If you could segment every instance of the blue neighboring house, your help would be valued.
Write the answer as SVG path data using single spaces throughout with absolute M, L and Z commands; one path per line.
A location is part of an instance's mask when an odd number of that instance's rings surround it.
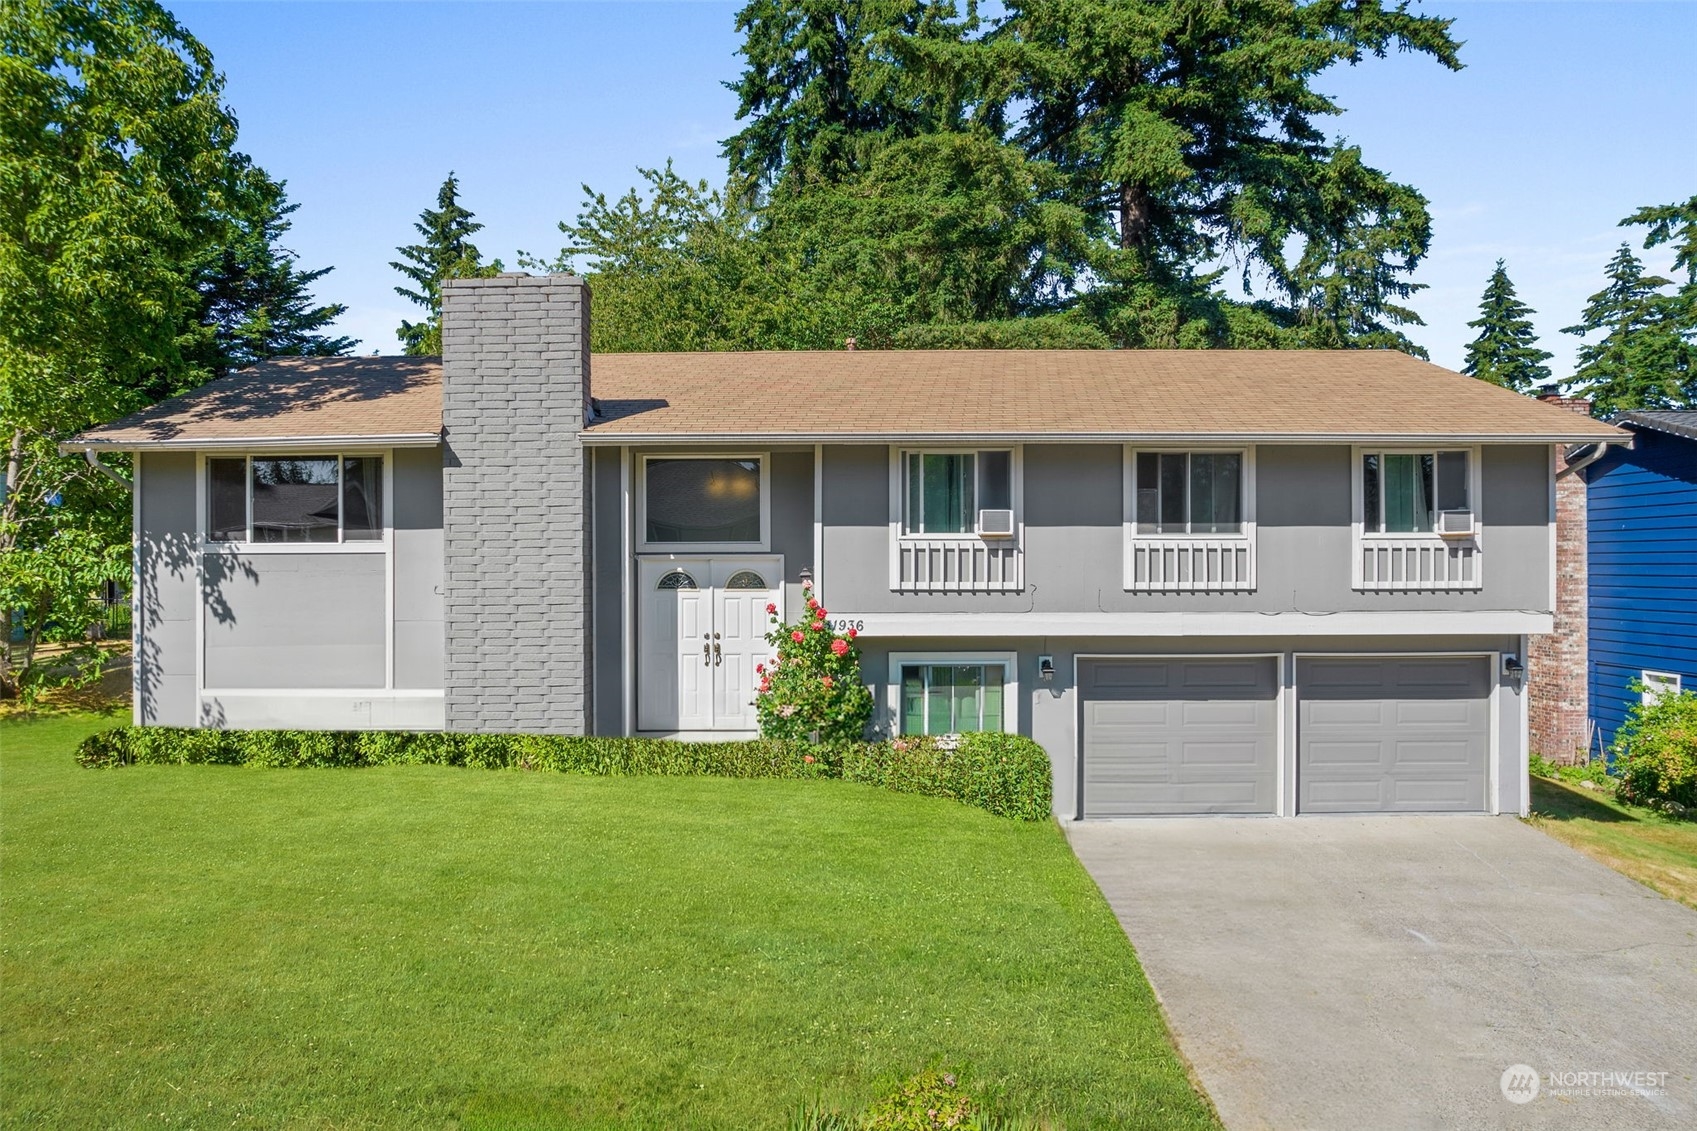
M 1588 508 L 1589 602 L 1588 674 L 1590 709 L 1606 747 L 1639 695 L 1629 686 L 1635 681 L 1676 690 L 1697 690 L 1697 411 L 1638 411 L 1622 414 L 1610 422 L 1635 432 L 1632 449 L 1612 448 L 1585 469 Z

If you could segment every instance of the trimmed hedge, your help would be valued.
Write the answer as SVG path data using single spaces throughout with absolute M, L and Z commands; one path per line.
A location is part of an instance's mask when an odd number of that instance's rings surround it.
M 744 778 L 842 778 L 901 792 L 952 799 L 1002 817 L 1030 821 L 1047 820 L 1051 805 L 1051 771 L 1047 753 L 1028 737 L 996 733 L 962 735 L 952 742 L 925 738 L 833 746 L 764 739 L 713 743 L 641 738 L 423 732 L 245 730 L 123 726 L 86 737 L 77 750 L 78 763 L 88 769 L 139 764 L 217 764 L 274 768 L 438 765 L 563 772 L 600 776 L 714 776 Z

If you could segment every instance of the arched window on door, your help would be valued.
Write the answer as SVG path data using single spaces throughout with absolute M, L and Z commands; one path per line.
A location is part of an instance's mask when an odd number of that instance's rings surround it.
M 765 591 L 770 588 L 764 578 L 755 571 L 744 569 L 732 575 L 727 582 L 725 588 L 729 590 L 754 590 Z
M 661 577 L 656 584 L 657 590 L 697 590 L 698 586 L 694 578 L 688 573 L 682 570 L 674 569 Z

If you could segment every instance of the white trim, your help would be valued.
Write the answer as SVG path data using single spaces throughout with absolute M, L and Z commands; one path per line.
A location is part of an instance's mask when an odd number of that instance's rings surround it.
M 823 496 L 823 445 L 815 443 L 813 461 L 813 546 L 811 567 L 815 596 L 821 603 L 825 603 L 824 590 L 824 530 L 822 510 Z
M 1020 708 L 1018 653 L 1013 651 L 967 652 L 937 651 L 892 652 L 887 655 L 887 676 L 885 692 L 888 732 L 892 737 L 901 735 L 901 667 L 913 664 L 950 666 L 1001 664 L 1004 668 L 1003 699 L 1003 733 L 1019 734 Z
M 1549 612 L 1512 610 L 1456 611 L 1357 611 L 1316 614 L 1297 612 L 1262 613 L 1254 612 L 1012 613 L 929 613 L 865 612 L 833 608 L 832 617 L 865 622 L 858 634 L 868 638 L 934 637 L 1018 637 L 1071 636 L 1136 637 L 1227 636 L 1249 637 L 1426 636 L 1490 636 L 1550 633 L 1554 619 Z
M 105 441 L 98 439 L 76 439 L 60 445 L 62 454 L 71 454 L 85 447 L 106 451 L 243 451 L 260 449 L 287 454 L 373 447 L 379 448 L 392 447 L 410 448 L 440 446 L 442 435 L 438 432 L 304 437 L 280 437 L 266 436 L 223 438 L 186 438 L 152 441 Z
M 693 451 L 686 450 L 656 455 L 643 454 L 640 458 L 636 487 L 636 551 L 640 553 L 692 555 L 769 553 L 771 544 L 771 453 L 767 451 Z M 728 461 L 753 460 L 759 463 L 759 511 L 760 537 L 757 542 L 671 543 L 647 541 L 646 506 L 647 464 L 655 460 L 709 460 Z
M 906 457 L 910 455 L 970 455 L 974 457 L 974 525 L 981 495 L 979 476 L 981 469 L 980 456 L 985 451 L 1005 452 L 1009 453 L 1010 501 L 1015 517 L 1015 531 L 1018 542 L 1023 545 L 1024 522 L 1023 505 L 1023 444 L 1009 443 L 1000 445 L 988 444 L 969 447 L 912 446 L 892 447 L 894 473 L 892 495 L 893 517 L 898 538 L 913 541 L 934 541 L 957 540 L 968 542 L 984 541 L 985 537 L 974 529 L 955 533 L 911 533 L 906 530 Z M 1002 542 L 1006 536 L 992 536 L 992 540 Z
M 195 677 L 194 720 L 190 725 L 201 726 L 204 707 L 203 690 L 206 685 L 205 659 L 206 641 L 206 587 L 204 573 L 207 516 L 206 467 L 206 455 L 202 452 L 195 459 L 195 543 L 202 551 L 194 553 L 195 611 L 194 635 L 195 653 Z M 251 487 L 248 491 L 249 526 L 251 530 Z
M 622 689 L 622 724 L 620 733 L 627 736 L 635 733 L 636 639 L 634 601 L 636 559 L 634 551 L 634 507 L 633 456 L 630 447 L 620 448 L 621 540 L 620 575 Z
M 259 542 L 253 540 L 253 460 L 258 459 L 287 458 L 296 454 L 271 448 L 243 452 L 246 517 L 245 538 L 239 541 L 212 541 L 208 540 L 209 520 L 209 498 L 204 491 L 209 453 L 197 452 L 196 467 L 197 489 L 196 542 L 201 552 L 240 555 L 346 553 L 390 553 L 393 545 L 393 483 L 395 476 L 393 449 L 349 448 L 314 450 L 313 455 L 334 460 L 336 464 L 338 503 L 337 539 L 333 542 Z M 344 527 L 345 511 L 343 503 L 345 472 L 344 461 L 349 458 L 375 458 L 380 460 L 383 479 L 383 535 L 376 539 L 346 540 Z M 234 459 L 235 453 L 220 453 L 209 458 Z
M 1252 445 L 1177 445 L 1127 444 L 1122 447 L 1122 588 L 1129 592 L 1232 592 L 1255 591 L 1257 587 L 1257 496 L 1256 446 Z M 1136 518 L 1136 456 L 1140 453 L 1237 454 L 1242 455 L 1241 508 L 1241 528 L 1238 533 L 1208 534 L 1151 534 L 1138 532 Z M 1247 571 L 1244 580 L 1214 585 L 1137 582 L 1135 575 L 1136 548 L 1140 544 L 1151 546 L 1201 546 L 1211 544 L 1241 544 L 1247 548 Z
M 1353 590 L 1377 592 L 1386 591 L 1436 592 L 1482 590 L 1485 565 L 1482 480 L 1483 456 L 1480 444 L 1438 443 L 1424 446 L 1390 443 L 1357 443 L 1351 447 L 1351 585 Z M 1430 455 L 1434 457 L 1433 512 L 1435 530 L 1422 532 L 1366 531 L 1365 523 L 1364 471 L 1363 457 L 1368 454 L 1387 455 Z M 1429 584 L 1382 583 L 1368 584 L 1364 574 L 1364 551 L 1371 544 L 1415 544 L 1447 553 L 1454 544 L 1472 542 L 1474 579 L 1463 582 L 1435 581 Z M 1472 533 L 1464 538 L 1446 537 L 1436 532 L 1439 488 L 1436 478 L 1437 454 L 1446 451 L 1466 451 L 1468 458 L 1468 502 L 1474 516 Z M 1381 507 L 1383 496 L 1383 471 L 1381 467 Z
M 142 709 L 142 690 L 145 682 L 140 664 L 143 653 L 142 605 L 144 564 L 142 545 L 142 455 L 138 452 L 132 452 L 132 555 L 132 583 L 130 595 L 132 629 L 131 644 L 132 726 L 143 726 Z
M 1302 659 L 1429 659 L 1462 658 L 1486 659 L 1488 668 L 1487 709 L 1488 713 L 1484 813 L 1496 815 L 1501 813 L 1500 781 L 1497 766 L 1500 755 L 1500 697 L 1504 685 L 1500 678 L 1502 652 L 1490 650 L 1441 650 L 1411 649 L 1407 651 L 1387 651 L 1380 649 L 1369 651 L 1291 651 L 1294 684 L 1295 665 Z M 1292 776 L 1299 775 L 1300 741 L 1292 750 Z M 1523 732 L 1520 761 L 1524 769 L 1527 764 L 1527 745 Z M 1522 695 L 1522 716 L 1525 717 L 1526 696 Z M 1382 815 L 1374 811 L 1365 811 L 1363 815 Z M 1292 813 L 1301 815 L 1294 803 Z M 1295 701 L 1300 704 L 1300 693 Z
M 1530 637 L 1521 635 L 1519 645 L 1519 656 L 1522 662 L 1523 670 L 1515 690 L 1520 703 L 1519 741 L 1520 751 L 1518 762 L 1519 784 L 1519 799 L 1518 816 L 1524 818 L 1530 815 L 1530 697 L 1525 666 L 1529 656 Z M 1501 663 L 1499 656 L 1498 669 L 1500 678 Z
M 396 534 L 394 516 L 396 472 L 393 449 L 387 449 L 382 454 L 383 478 L 382 482 L 383 534 L 381 542 L 386 554 L 385 569 L 385 689 L 393 689 L 395 685 L 396 609 Z
M 442 697 L 446 692 L 441 689 L 407 689 L 380 687 L 360 688 L 321 688 L 228 687 L 202 689 L 205 696 L 264 696 L 282 698 L 328 697 L 358 699 L 378 697 L 409 698 L 423 698 Z
M 1655 669 L 1640 669 L 1640 682 L 1643 686 L 1640 695 L 1640 705 L 1648 706 L 1660 701 L 1662 697 L 1670 695 L 1677 696 L 1683 693 L 1683 677 L 1681 673 Z
M 1024 444 L 1017 443 L 990 444 L 974 447 L 888 445 L 889 553 L 889 589 L 893 592 L 1023 592 L 1026 530 L 1024 499 Z M 975 531 L 931 534 L 906 532 L 906 462 L 908 455 L 953 454 L 974 456 L 974 510 L 977 511 L 979 456 L 984 451 L 1005 451 L 1010 454 L 1010 500 L 1014 516 L 1014 536 L 985 536 Z M 904 555 L 913 555 L 916 567 L 920 560 L 933 561 L 932 555 L 942 555 L 939 572 L 920 581 L 917 567 L 912 580 L 903 576 Z
M 1284 674 L 1287 652 L 1226 652 L 1154 653 L 1125 652 L 1095 653 L 1074 653 L 1072 686 L 1076 700 L 1074 724 L 1076 799 L 1075 819 L 1084 821 L 1084 760 L 1083 705 L 1085 699 L 1079 678 L 1079 661 L 1084 660 L 1217 660 L 1272 659 L 1275 663 L 1275 705 L 1276 719 L 1274 816 L 1286 816 L 1283 801 L 1285 776 L 1284 769 L 1287 754 L 1285 741 L 1287 701 Z M 1219 816 L 1251 818 L 1268 816 L 1262 813 L 1230 813 Z M 1294 697 L 1288 707 L 1294 713 Z M 1291 664 L 1292 681 L 1294 685 L 1294 664 Z M 1290 756 L 1294 758 L 1294 746 Z

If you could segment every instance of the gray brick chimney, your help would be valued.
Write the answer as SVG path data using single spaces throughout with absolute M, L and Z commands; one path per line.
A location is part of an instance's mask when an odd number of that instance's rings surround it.
M 491 278 L 448 281 L 443 286 L 443 331 L 445 687 L 446 726 L 449 730 L 582 734 L 588 730 L 589 649 L 587 464 L 580 438 L 589 386 L 589 290 L 577 276 L 506 274 Z

